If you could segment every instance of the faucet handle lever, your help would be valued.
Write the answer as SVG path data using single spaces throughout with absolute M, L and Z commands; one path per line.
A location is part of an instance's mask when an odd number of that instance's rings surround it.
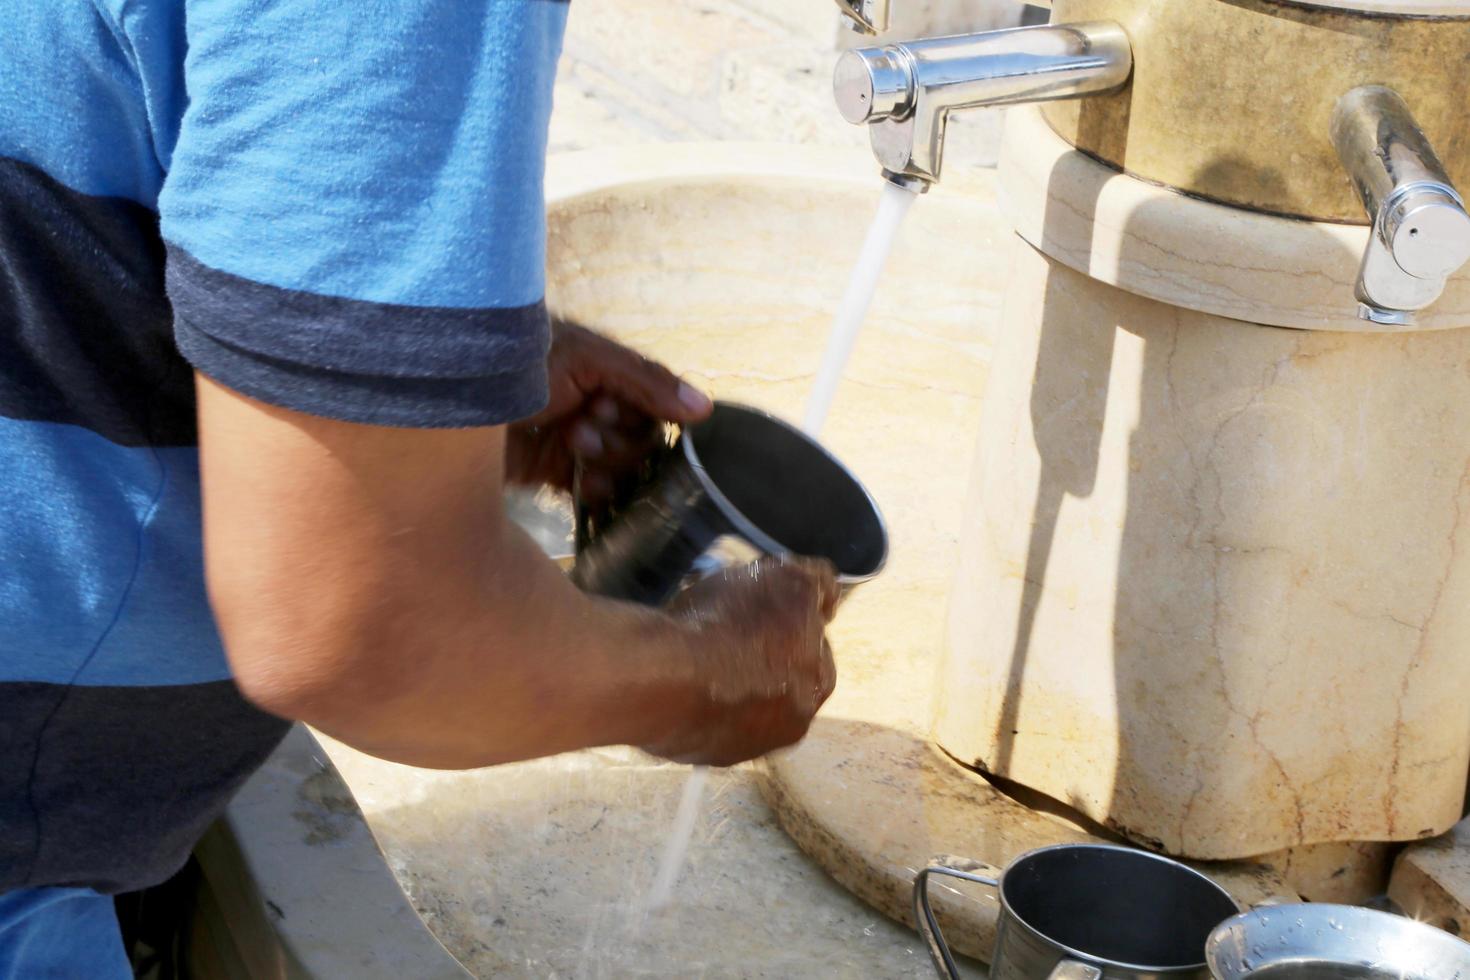
M 914 69 L 902 46 L 885 46 L 846 50 L 839 58 L 834 69 L 834 96 L 840 113 L 848 123 L 861 124 L 903 118 L 912 110 L 915 96 Z
M 1407 186 L 1388 204 L 1383 215 L 1381 232 L 1398 266 L 1406 273 L 1421 279 L 1445 279 L 1470 260 L 1470 219 L 1458 194 L 1453 187 L 1446 183 Z

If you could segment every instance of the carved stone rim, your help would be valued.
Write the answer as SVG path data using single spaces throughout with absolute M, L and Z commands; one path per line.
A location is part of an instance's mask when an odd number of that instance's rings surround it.
M 1263 325 L 1350 332 L 1399 332 L 1470 327 L 1470 269 L 1452 276 L 1441 298 L 1408 326 L 1392 327 L 1359 319 L 1354 289 L 1359 263 L 1370 232 L 1365 226 L 1287 218 L 1205 200 L 1121 173 L 1073 147 L 1053 131 L 1035 106 L 1009 109 L 999 165 L 1000 203 L 1022 238 L 1048 256 L 1092 278 L 1170 305 Z

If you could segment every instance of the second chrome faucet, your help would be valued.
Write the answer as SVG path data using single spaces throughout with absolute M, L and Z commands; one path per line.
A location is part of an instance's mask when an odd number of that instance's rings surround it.
M 1470 220 L 1462 199 L 1404 100 L 1390 88 L 1372 85 L 1355 88 L 1338 99 L 1332 119 L 1331 137 L 1339 158 L 1351 178 L 1371 222 L 1370 236 L 1362 260 L 1355 290 L 1361 318 L 1383 325 L 1412 325 L 1415 311 L 1431 305 L 1441 294 L 1449 277 L 1470 259 Z

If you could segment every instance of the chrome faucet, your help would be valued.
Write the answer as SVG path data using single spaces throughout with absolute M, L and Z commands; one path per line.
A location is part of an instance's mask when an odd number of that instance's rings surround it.
M 1361 318 L 1380 324 L 1406 325 L 1414 323 L 1414 312 L 1432 304 L 1441 294 L 1449 277 L 1470 259 L 1470 221 L 1461 198 L 1402 98 L 1390 88 L 1372 85 L 1352 89 L 1337 101 L 1331 123 L 1331 139 L 1341 162 L 1349 174 L 1373 225 L 1355 287 Z
M 868 123 L 873 150 L 888 179 L 920 188 L 940 179 L 947 119 L 952 110 L 1070 98 L 1112 90 L 1126 83 L 1132 68 L 1131 48 L 1123 28 L 1110 21 L 1027 27 L 920 40 L 849 50 L 839 58 L 834 74 L 834 94 L 843 117 L 855 124 Z

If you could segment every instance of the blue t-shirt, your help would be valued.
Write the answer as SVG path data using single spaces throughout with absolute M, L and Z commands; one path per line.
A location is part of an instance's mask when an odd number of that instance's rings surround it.
M 265 402 L 350 421 L 416 427 L 493 425 L 535 412 L 546 398 L 543 173 L 546 127 L 567 5 L 544 0 L 0 0 L 0 609 L 0 889 L 71 884 L 115 892 L 151 884 L 180 866 L 197 836 L 284 732 L 284 723 L 247 705 L 234 685 L 204 596 L 192 370 Z

